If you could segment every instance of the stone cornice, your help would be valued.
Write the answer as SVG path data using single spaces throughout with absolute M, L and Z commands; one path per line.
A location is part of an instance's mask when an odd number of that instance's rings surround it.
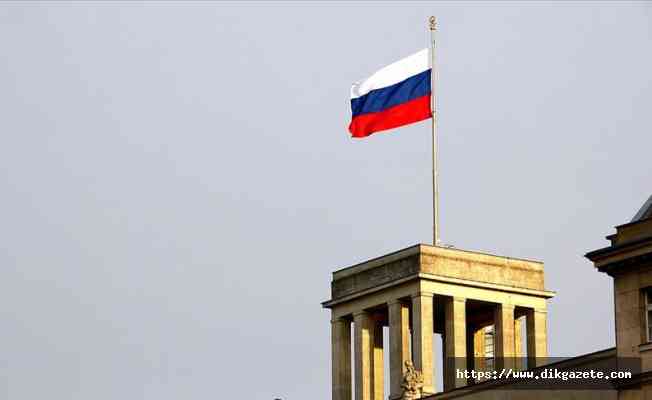
M 543 291 L 489 283 L 441 276 L 424 273 L 420 273 L 395 281 L 356 292 L 340 298 L 327 300 L 321 303 L 324 308 L 330 308 L 338 304 L 344 303 L 360 297 L 368 295 L 392 286 L 419 279 L 423 279 L 431 281 L 454 284 L 463 286 L 480 288 L 500 291 L 510 293 L 522 294 L 549 299 L 555 296 L 556 292 L 543 290 Z

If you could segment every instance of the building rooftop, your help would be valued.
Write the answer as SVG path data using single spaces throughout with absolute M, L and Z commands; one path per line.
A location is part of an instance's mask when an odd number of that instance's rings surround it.
M 549 298 L 554 296 L 553 292 L 545 290 L 544 281 L 544 267 L 542 262 L 494 255 L 471 251 L 422 244 L 418 244 L 401 250 L 338 270 L 333 273 L 331 299 L 322 304 L 326 307 L 390 286 L 421 279 L 451 283 L 467 286 L 482 287 Z
M 631 222 L 636 222 L 647 218 L 651 218 L 652 216 L 652 195 L 651 195 L 636 214 L 632 219 Z

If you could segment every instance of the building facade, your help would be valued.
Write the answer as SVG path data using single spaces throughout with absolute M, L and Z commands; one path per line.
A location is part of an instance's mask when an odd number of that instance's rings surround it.
M 547 301 L 556 294 L 544 288 L 544 263 L 421 244 L 333 272 L 330 299 L 321 304 L 331 312 L 332 400 L 392 400 L 418 397 L 436 399 L 461 398 L 495 399 L 568 398 L 652 398 L 652 388 L 647 396 L 648 377 L 652 377 L 652 196 L 630 223 L 617 226 L 615 234 L 608 236 L 610 246 L 586 254 L 599 272 L 608 273 L 614 280 L 616 347 L 562 361 L 549 359 L 547 351 Z M 493 378 L 463 375 L 459 371 L 541 371 L 553 367 L 559 370 L 588 369 L 596 365 L 624 365 L 624 361 L 639 363 L 631 379 L 609 380 L 608 386 L 590 388 L 522 387 L 527 379 Z M 435 386 L 435 365 L 443 365 L 441 389 Z M 441 336 L 441 355 L 433 354 L 433 341 Z M 385 381 L 388 377 L 390 390 L 385 394 Z

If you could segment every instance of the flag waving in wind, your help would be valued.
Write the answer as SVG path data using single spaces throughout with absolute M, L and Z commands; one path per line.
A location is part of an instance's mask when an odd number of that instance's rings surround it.
M 429 49 L 424 49 L 383 68 L 364 81 L 352 85 L 351 92 L 351 98 L 352 118 L 349 129 L 353 137 L 365 137 L 377 132 L 399 127 L 432 117 L 431 98 L 431 61 Z

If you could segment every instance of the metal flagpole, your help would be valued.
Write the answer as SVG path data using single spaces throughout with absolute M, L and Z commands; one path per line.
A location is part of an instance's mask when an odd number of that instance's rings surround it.
M 437 246 L 440 244 L 439 225 L 439 201 L 438 180 L 437 157 L 437 140 L 436 131 L 437 123 L 436 80 L 436 72 L 435 55 L 436 41 L 435 41 L 437 25 L 436 18 L 432 15 L 429 19 L 429 26 L 431 37 L 431 99 L 432 121 L 432 178 L 433 200 L 433 245 Z

